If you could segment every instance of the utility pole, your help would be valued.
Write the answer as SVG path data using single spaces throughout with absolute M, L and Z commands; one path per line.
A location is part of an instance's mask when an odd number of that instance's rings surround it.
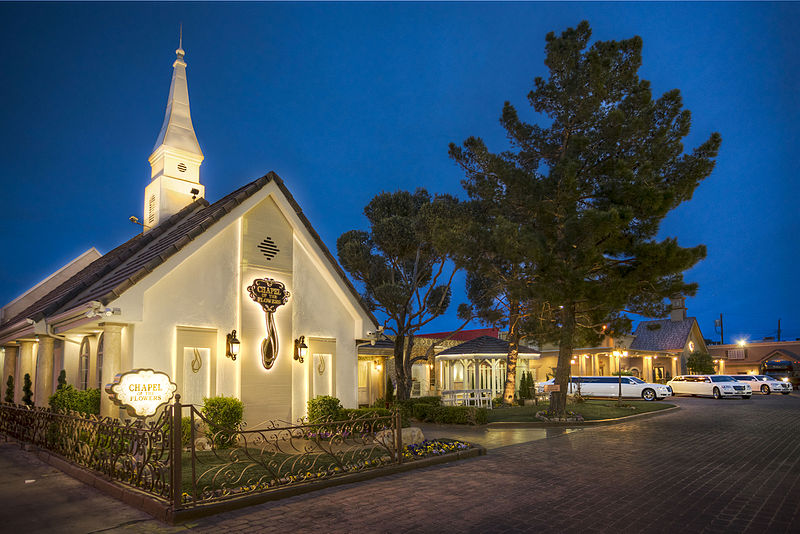
M 779 317 L 778 322 L 777 337 L 777 341 L 781 341 L 781 320 Z
M 719 320 L 715 320 L 715 326 L 718 326 L 720 329 L 720 344 L 724 344 L 724 336 L 723 319 L 723 315 L 721 312 Z

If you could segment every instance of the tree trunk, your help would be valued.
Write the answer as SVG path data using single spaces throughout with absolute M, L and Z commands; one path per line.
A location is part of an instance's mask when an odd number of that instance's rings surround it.
M 519 302 L 515 300 L 510 301 L 509 316 L 509 332 L 508 336 L 509 350 L 507 357 L 507 364 L 506 368 L 507 374 L 504 388 L 503 399 L 504 404 L 508 405 L 512 405 L 514 400 L 516 385 L 516 372 L 520 334 L 519 327 Z
M 565 305 L 561 312 L 561 329 L 559 345 L 559 352 L 555 378 L 554 383 L 559 386 L 559 391 L 550 393 L 550 405 L 549 412 L 560 416 L 564 416 L 566 412 L 566 404 L 570 375 L 574 333 L 575 329 L 575 313 L 573 305 Z
M 398 400 L 404 400 L 408 398 L 409 393 L 407 388 L 405 358 L 405 335 L 399 334 L 394 339 L 395 380 L 396 390 L 396 396 Z

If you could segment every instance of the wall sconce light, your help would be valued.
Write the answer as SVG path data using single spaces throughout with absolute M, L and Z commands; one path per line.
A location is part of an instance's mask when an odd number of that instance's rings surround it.
M 376 371 L 380 372 L 382 369 L 382 365 L 379 360 L 376 360 L 372 363 L 374 363 L 374 367 Z
M 229 332 L 226 337 L 226 356 L 235 361 L 239 352 L 240 346 L 240 342 L 236 336 L 236 330 L 232 330 L 230 334 Z
M 304 336 L 300 336 L 299 338 L 294 341 L 294 359 L 302 363 L 304 362 L 304 358 L 307 354 L 308 347 L 304 341 Z

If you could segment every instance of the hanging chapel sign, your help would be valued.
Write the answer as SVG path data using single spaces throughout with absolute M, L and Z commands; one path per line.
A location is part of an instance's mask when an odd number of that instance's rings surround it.
M 277 331 L 273 315 L 279 306 L 285 305 L 289 301 L 290 294 L 283 283 L 269 278 L 255 279 L 247 289 L 252 300 L 261 305 L 266 317 L 267 336 L 261 344 L 262 365 L 268 370 L 273 366 L 279 351 L 279 343 Z
M 117 405 L 127 409 L 128 413 L 134 417 L 145 417 L 154 415 L 161 406 L 168 404 L 177 388 L 176 384 L 172 382 L 167 374 L 149 369 L 135 369 L 130 371 L 116 375 L 113 383 L 107 385 L 105 390 L 111 400 Z

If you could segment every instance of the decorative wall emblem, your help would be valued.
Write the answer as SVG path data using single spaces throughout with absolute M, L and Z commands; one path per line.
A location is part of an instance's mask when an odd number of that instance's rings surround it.
M 134 417 L 145 417 L 154 415 L 161 406 L 168 404 L 177 388 L 176 384 L 171 382 L 170 378 L 167 374 L 149 369 L 136 369 L 116 375 L 113 383 L 107 385 L 105 390 L 109 397 L 116 405 L 126 408 L 128 413 Z
M 202 360 L 199 352 L 197 348 L 193 348 L 194 358 L 191 364 L 191 368 L 194 373 L 198 373 L 202 366 Z
M 266 370 L 273 366 L 279 351 L 279 341 L 273 315 L 277 308 L 287 303 L 290 296 L 283 283 L 269 278 L 255 279 L 247 289 L 252 300 L 261 305 L 266 315 L 267 337 L 261 342 L 261 350 L 262 362 Z
M 318 360 L 317 365 L 317 370 L 319 375 L 323 375 L 325 370 L 325 360 L 324 355 L 320 354 L 321 355 L 317 355 Z

